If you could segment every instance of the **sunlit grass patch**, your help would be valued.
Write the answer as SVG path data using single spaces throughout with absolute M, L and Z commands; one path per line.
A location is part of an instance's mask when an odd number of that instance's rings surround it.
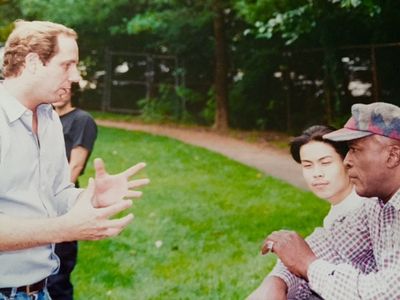
M 147 134 L 114 129 L 100 128 L 99 135 L 92 158 L 102 156 L 110 173 L 118 172 L 139 161 L 145 161 L 148 165 L 142 175 L 147 175 L 151 180 L 151 184 L 143 189 L 144 195 L 142 199 L 135 202 L 132 211 L 135 215 L 135 220 L 120 236 L 106 241 L 80 243 L 79 262 L 73 275 L 78 299 L 242 299 L 254 289 L 273 266 L 276 258 L 272 255 L 262 257 L 258 251 L 264 238 L 269 232 L 282 228 L 294 229 L 304 235 L 310 233 L 315 226 L 319 225 L 328 208 L 328 204 L 317 199 L 309 192 L 302 191 L 283 182 L 262 174 L 256 170 L 242 165 L 218 154 L 171 139 Z M 82 183 L 86 184 L 88 176 L 93 176 L 93 170 L 90 163 Z

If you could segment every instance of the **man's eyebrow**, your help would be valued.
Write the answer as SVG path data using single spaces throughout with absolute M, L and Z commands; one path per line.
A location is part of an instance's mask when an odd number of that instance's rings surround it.
M 301 163 L 306 162 L 313 162 L 311 160 L 303 159 L 302 158 Z
M 331 155 L 327 155 L 325 156 L 324 156 L 318 159 L 318 161 L 320 161 L 328 158 L 332 158 L 332 157 Z M 304 162 L 312 162 L 312 160 L 306 159 L 301 159 L 302 164 Z
M 68 60 L 62 61 L 62 64 L 75 63 L 79 62 L 75 59 L 70 59 Z
M 324 156 L 318 159 L 320 161 L 328 158 L 332 158 L 332 156 L 331 155 L 328 155 Z

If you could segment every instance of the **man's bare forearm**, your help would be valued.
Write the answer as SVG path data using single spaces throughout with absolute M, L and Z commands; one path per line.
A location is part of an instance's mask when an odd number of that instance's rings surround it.
M 274 276 L 267 276 L 263 281 L 260 286 L 249 295 L 245 300 L 287 300 L 287 286 L 285 282 L 281 278 Z
M 8 251 L 25 249 L 63 241 L 64 237 L 62 235 L 63 230 L 61 217 L 55 218 L 31 219 L 11 217 L 4 215 L 0 215 L 0 251 Z
M 79 146 L 72 149 L 71 152 L 69 165 L 71 174 L 71 182 L 75 183 L 83 170 L 89 155 L 89 150 L 83 147 Z
M 68 213 L 59 217 L 30 219 L 0 214 L 0 251 L 7 251 L 25 249 L 53 243 L 78 240 L 98 240 L 117 235 L 132 221 L 133 215 L 130 213 L 120 218 L 112 218 L 116 215 L 129 208 L 132 204 L 132 200 L 121 200 L 104 208 L 95 208 L 92 204 L 92 199 L 94 192 L 94 180 L 90 179 L 88 189 L 81 193 L 76 203 Z

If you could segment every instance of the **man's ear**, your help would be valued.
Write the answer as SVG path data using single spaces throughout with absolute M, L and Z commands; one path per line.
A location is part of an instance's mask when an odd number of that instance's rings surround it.
M 387 166 L 390 168 L 394 168 L 400 166 L 400 144 L 396 144 L 394 145 L 390 145 L 389 148 L 389 155 L 387 161 Z
M 32 74 L 35 74 L 37 69 L 39 66 L 39 64 L 42 64 L 40 59 L 37 53 L 35 53 L 31 52 L 27 54 L 25 58 L 25 69 Z

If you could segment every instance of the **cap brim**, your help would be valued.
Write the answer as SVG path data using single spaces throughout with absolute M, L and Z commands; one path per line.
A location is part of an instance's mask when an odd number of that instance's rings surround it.
M 323 138 L 328 140 L 335 141 L 347 141 L 362 138 L 374 134 L 368 131 L 364 131 L 354 130 L 346 128 L 341 128 L 343 129 L 340 129 L 324 135 Z

